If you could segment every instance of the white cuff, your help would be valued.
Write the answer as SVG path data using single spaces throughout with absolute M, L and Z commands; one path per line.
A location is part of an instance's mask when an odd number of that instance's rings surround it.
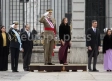
M 22 49 L 24 48 L 20 48 L 20 51 L 24 50 Z
M 14 28 L 15 24 L 13 24 L 12 23 L 11 28 Z

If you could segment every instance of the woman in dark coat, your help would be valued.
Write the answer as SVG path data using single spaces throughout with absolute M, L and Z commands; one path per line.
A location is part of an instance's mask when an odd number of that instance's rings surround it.
M 111 71 L 112 69 L 112 33 L 111 29 L 108 29 L 106 34 L 103 40 L 103 47 L 104 61 L 104 69 L 108 71 Z
M 8 33 L 7 35 L 6 30 L 4 26 L 1 26 L 0 31 L 0 71 L 7 71 L 8 69 L 8 62 L 9 48 L 9 44 Z
M 69 47 L 70 49 L 71 42 L 70 44 L 71 37 L 70 26 L 68 24 L 68 19 L 66 18 L 65 17 L 62 21 L 61 25 L 59 27 L 59 36 L 61 44 L 61 46 L 59 50 L 59 58 L 60 64 L 68 65 L 67 64 L 67 54 Z

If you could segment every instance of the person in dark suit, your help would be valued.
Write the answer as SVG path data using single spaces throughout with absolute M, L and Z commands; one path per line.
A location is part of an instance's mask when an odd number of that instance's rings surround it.
M 9 46 L 10 42 L 8 38 L 9 37 L 7 33 L 6 32 L 6 28 L 3 26 L 1 26 L 0 29 L 0 71 L 7 71 L 8 69 L 8 60 L 9 50 Z
M 34 27 L 32 31 L 33 37 L 34 40 L 35 38 L 38 33 L 36 29 Z
M 24 71 L 29 71 L 29 67 L 31 59 L 32 52 L 33 46 L 32 33 L 31 34 L 29 25 L 26 25 L 25 28 L 25 33 L 24 31 L 21 35 L 22 46 L 24 51 L 23 54 L 23 67 Z
M 86 44 L 88 48 L 88 68 L 91 73 L 91 71 L 95 71 L 98 72 L 97 68 L 96 70 L 97 56 L 98 56 L 101 44 L 100 37 L 100 33 L 98 29 L 97 28 L 97 22 L 98 21 L 94 20 L 92 22 L 92 27 L 87 30 L 86 37 L 86 42 L 87 40 Z M 93 70 L 91 68 L 91 64 L 92 56 L 94 58 L 93 61 Z
M 10 37 L 11 37 L 10 42 L 11 56 L 11 64 L 12 72 L 19 72 L 18 69 L 18 61 L 19 55 L 19 51 L 23 51 L 22 46 L 22 45 L 21 41 L 20 36 L 17 29 L 18 25 L 18 22 L 14 22 L 12 26 L 9 31 Z

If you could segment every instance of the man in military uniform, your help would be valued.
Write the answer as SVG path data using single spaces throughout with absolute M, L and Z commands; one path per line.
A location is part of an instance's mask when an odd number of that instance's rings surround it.
M 54 37 L 55 39 L 56 29 L 56 25 L 55 20 L 56 19 L 52 18 L 52 9 L 48 9 L 46 13 L 44 14 L 40 20 L 40 22 L 44 24 L 44 53 L 45 61 L 45 65 L 55 65 L 51 63 L 52 55 L 55 42 Z
M 9 31 L 10 38 L 10 42 L 11 56 L 11 66 L 12 72 L 19 72 L 18 69 L 18 63 L 19 55 L 19 51 L 23 51 L 21 52 L 25 51 L 22 49 L 22 45 L 19 33 L 18 32 L 18 22 L 14 22 Z

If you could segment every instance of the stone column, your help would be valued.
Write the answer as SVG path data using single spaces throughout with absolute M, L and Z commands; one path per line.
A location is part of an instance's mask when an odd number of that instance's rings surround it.
M 0 5 L 1 9 L 0 8 L 1 16 L 0 18 L 1 22 L 0 24 L 5 26 L 7 31 L 9 30 L 9 24 L 10 26 L 9 19 L 9 15 L 10 17 L 9 13 L 10 15 L 9 10 L 10 10 L 9 7 L 10 5 L 9 4 L 10 0 L 0 0 L 1 2 L 0 1 L 1 5 L 0 3 L 1 7 Z M 11 22 L 11 21 L 10 20 L 10 22 Z
M 85 0 L 72 0 L 72 44 L 71 51 L 69 52 L 71 52 L 69 57 L 70 59 L 69 58 L 70 63 L 76 63 L 80 64 L 87 63 L 87 50 L 86 46 L 85 33 Z
M 111 4 L 112 6 L 112 0 L 105 0 L 106 2 L 106 27 L 108 28 L 112 28 L 112 22 L 111 24 L 112 20 L 112 9 Z

